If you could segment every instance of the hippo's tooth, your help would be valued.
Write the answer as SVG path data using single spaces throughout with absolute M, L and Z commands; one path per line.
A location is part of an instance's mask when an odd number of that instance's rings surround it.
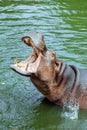
M 28 62 L 25 69 L 27 72 L 28 69 L 29 63 Z
M 18 62 L 18 58 L 17 56 L 14 60 L 14 64 L 17 64 Z
M 20 68 L 22 68 L 24 66 L 20 63 L 19 63 L 16 65 Z

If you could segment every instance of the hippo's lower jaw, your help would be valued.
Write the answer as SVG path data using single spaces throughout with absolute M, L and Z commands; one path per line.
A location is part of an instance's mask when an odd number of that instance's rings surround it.
M 21 66 L 21 68 L 18 64 L 14 64 L 10 66 L 13 70 L 22 75 L 29 76 L 30 76 L 30 72 L 28 72 L 25 68 Z
M 41 52 L 40 54 L 39 52 L 39 56 L 37 56 L 34 54 L 33 54 L 30 56 L 25 60 L 19 63 L 16 63 L 10 66 L 12 69 L 22 75 L 27 76 L 31 76 L 31 73 L 36 73 L 38 67 L 40 63 L 42 56 Z

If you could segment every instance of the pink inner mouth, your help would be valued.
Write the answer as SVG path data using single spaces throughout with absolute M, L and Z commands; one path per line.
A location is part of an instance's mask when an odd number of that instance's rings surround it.
M 41 52 L 38 57 L 36 57 L 32 55 L 27 59 L 19 63 L 14 64 L 15 67 L 19 70 L 21 71 L 19 72 L 23 72 L 27 74 L 30 73 L 35 73 L 36 72 L 40 62 L 42 56 Z

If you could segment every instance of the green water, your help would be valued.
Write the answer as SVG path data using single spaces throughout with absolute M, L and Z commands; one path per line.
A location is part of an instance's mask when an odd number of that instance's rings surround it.
M 49 102 L 45 99 L 43 101 L 43 97 L 37 90 L 30 81 L 29 78 L 24 77 L 14 72 L 10 69 L 10 64 L 12 64 L 15 57 L 19 57 L 19 61 L 27 57 L 31 51 L 31 49 L 21 42 L 21 37 L 28 33 L 28 31 L 37 30 L 45 35 L 45 39 L 47 46 L 50 50 L 54 50 L 56 52 L 57 58 L 65 60 L 69 64 L 73 64 L 78 67 L 87 69 L 87 1 L 85 0 L 84 1 L 80 0 L 79 1 L 73 0 L 43 0 L 4 0 L 0 0 L 0 130 L 87 130 L 87 110 L 80 110 L 79 113 L 78 119 L 75 120 L 65 119 L 60 116 L 63 110 L 59 107 Z

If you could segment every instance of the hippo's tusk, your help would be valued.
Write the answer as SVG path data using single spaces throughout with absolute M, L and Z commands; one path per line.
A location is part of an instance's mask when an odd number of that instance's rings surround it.
M 14 65 L 16 65 L 20 68 L 24 66 L 20 63 L 18 63 L 18 58 L 17 56 L 14 60 Z
M 18 58 L 17 56 L 14 60 L 14 64 L 18 64 Z
M 28 69 L 29 63 L 28 62 L 25 69 L 27 72 Z

